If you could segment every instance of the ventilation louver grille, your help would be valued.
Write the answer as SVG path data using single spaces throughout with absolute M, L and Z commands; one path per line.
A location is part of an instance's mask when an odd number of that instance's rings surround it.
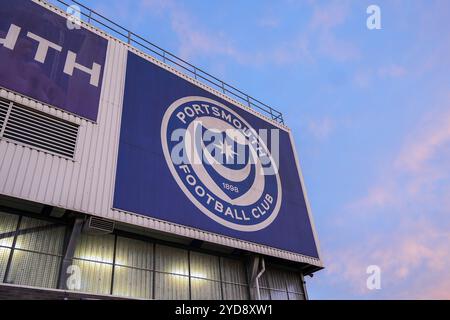
M 78 125 L 63 120 L 22 106 L 0 98 L 0 138 L 5 138 L 47 151 L 70 158 L 74 157 L 75 150 L 78 131 Z
M 87 227 L 85 227 L 85 231 L 91 233 L 103 234 L 104 233 L 112 233 L 114 230 L 115 223 L 112 221 L 103 219 L 96 217 L 90 216 L 87 225 Z
M 0 131 L 3 127 L 3 126 L 7 113 L 8 113 L 9 105 L 6 101 L 2 100 L 0 100 Z

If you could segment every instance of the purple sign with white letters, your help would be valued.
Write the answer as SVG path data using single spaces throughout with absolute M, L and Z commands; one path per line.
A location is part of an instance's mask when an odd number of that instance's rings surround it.
M 97 120 L 102 81 L 107 49 L 107 40 L 63 17 L 29 0 L 9 0 L 1 2 L 0 11 L 0 86 L 93 121 Z

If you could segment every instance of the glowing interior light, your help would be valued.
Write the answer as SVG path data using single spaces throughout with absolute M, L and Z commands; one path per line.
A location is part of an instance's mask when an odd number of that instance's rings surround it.
M 88 260 L 89 262 L 104 263 L 111 263 L 113 262 L 112 259 L 103 257 L 99 255 L 91 254 L 84 254 L 82 253 L 78 255 L 77 256 L 76 258 L 84 260 Z
M 206 278 L 206 274 L 203 273 L 198 271 L 193 271 L 195 272 L 191 272 L 191 276 L 195 278 L 202 278 L 202 279 Z
M 21 237 L 17 237 L 16 243 L 15 244 L 15 248 L 18 249 L 23 249 L 23 238 Z
M 188 274 L 185 270 L 181 269 L 174 269 L 169 272 L 175 275 L 188 276 Z
M 121 266 L 128 266 L 128 259 L 125 259 L 116 257 L 115 262 L 116 265 Z
M 10 241 L 7 239 L 2 239 L 4 240 L 0 240 L 0 247 L 10 247 L 12 243 L 12 241 Z

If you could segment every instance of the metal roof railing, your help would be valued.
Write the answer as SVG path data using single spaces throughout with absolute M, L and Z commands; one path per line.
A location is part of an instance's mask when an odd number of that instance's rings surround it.
M 75 5 L 80 8 L 80 15 L 82 20 L 108 33 L 112 33 L 112 35 L 163 62 L 219 91 L 280 123 L 284 124 L 283 116 L 281 112 L 258 100 L 212 75 L 186 61 L 180 58 L 174 54 L 158 46 L 120 25 L 75 0 L 43 0 L 65 11 L 71 6 Z

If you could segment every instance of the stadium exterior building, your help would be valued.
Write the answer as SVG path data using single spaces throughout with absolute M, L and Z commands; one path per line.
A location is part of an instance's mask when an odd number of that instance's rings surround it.
M 0 8 L 0 298 L 91 299 L 279 299 L 300 300 L 307 299 L 304 277 L 323 268 L 316 234 L 290 129 L 286 127 L 279 112 L 138 36 L 75 1 L 4 0 Z M 223 157 L 215 164 L 195 157 L 201 154 L 204 158 Z M 242 164 L 228 160 L 240 155 L 242 150 Z M 230 140 L 230 132 L 235 132 L 240 141 Z M 212 131 L 215 138 L 204 137 Z

